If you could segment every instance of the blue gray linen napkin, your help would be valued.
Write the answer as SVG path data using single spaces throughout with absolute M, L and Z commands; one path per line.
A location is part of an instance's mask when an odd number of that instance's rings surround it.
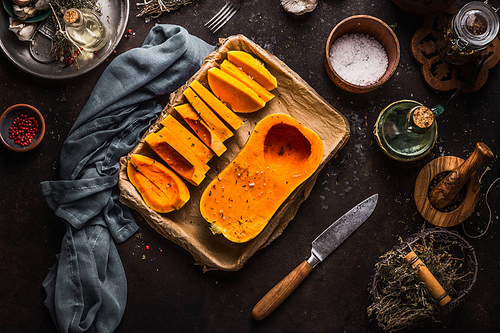
M 158 96 L 169 94 L 181 86 L 200 68 L 203 59 L 216 48 L 189 34 L 183 27 L 171 25 L 158 25 L 152 28 L 141 48 L 128 50 L 110 63 L 98 81 L 89 99 L 76 120 L 63 146 L 60 159 L 60 180 L 41 182 L 42 192 L 49 205 L 66 224 L 66 232 L 56 262 L 42 284 L 47 294 L 45 304 L 60 332 L 113 332 L 120 322 L 126 305 L 127 287 L 126 276 L 115 243 L 127 240 L 138 228 L 126 206 L 119 203 L 118 178 L 120 157 L 129 153 L 162 110 L 162 106 L 155 101 Z

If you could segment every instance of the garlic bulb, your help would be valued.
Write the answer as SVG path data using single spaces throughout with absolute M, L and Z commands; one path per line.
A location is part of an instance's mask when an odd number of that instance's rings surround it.
M 36 0 L 35 3 L 35 7 L 37 10 L 38 11 L 45 11 L 49 9 L 50 7 L 48 2 L 50 2 L 47 0 Z
M 9 26 L 9 30 L 13 31 L 17 36 L 19 40 L 24 41 L 30 41 L 36 31 L 37 25 L 36 23 L 25 23 L 11 17 L 9 19 L 10 24 Z
M 27 6 L 31 1 L 32 0 L 12 0 L 12 2 L 16 5 L 20 6 L 21 7 Z
M 13 9 L 14 13 L 19 19 L 24 20 L 25 20 L 34 16 L 36 13 L 37 12 L 36 8 L 33 8 L 29 6 L 21 7 L 20 7 L 17 5 L 13 5 Z
M 281 0 L 281 4 L 284 9 L 288 12 L 297 15 L 302 15 L 309 12 L 313 11 L 316 7 L 317 6 L 318 0 Z

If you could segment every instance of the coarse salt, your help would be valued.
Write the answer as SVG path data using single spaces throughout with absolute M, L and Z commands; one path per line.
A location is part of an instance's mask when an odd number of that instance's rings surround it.
M 354 33 L 350 34 L 346 34 L 336 40 L 332 45 L 330 49 L 330 60 L 333 67 L 340 77 L 349 82 L 356 85 L 365 86 L 376 83 L 384 74 L 388 66 L 388 59 L 387 54 L 381 44 L 374 38 L 368 35 L 359 33 Z

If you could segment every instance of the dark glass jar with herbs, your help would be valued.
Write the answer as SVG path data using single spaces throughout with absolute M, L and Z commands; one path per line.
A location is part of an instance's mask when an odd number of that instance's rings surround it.
M 445 61 L 453 65 L 464 65 L 472 60 L 483 50 L 487 48 L 496 37 L 499 29 L 499 20 L 496 10 L 488 2 L 472 1 L 463 6 L 449 21 L 440 35 L 437 40 L 437 48 L 440 55 Z

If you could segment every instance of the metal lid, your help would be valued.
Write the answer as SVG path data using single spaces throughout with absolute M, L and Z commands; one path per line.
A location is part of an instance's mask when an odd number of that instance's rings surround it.
M 499 18 L 494 8 L 486 2 L 472 1 L 463 6 L 455 16 L 453 17 L 452 26 L 457 38 L 456 43 L 458 47 L 462 50 L 466 48 L 476 50 L 484 49 L 494 40 L 499 30 Z

